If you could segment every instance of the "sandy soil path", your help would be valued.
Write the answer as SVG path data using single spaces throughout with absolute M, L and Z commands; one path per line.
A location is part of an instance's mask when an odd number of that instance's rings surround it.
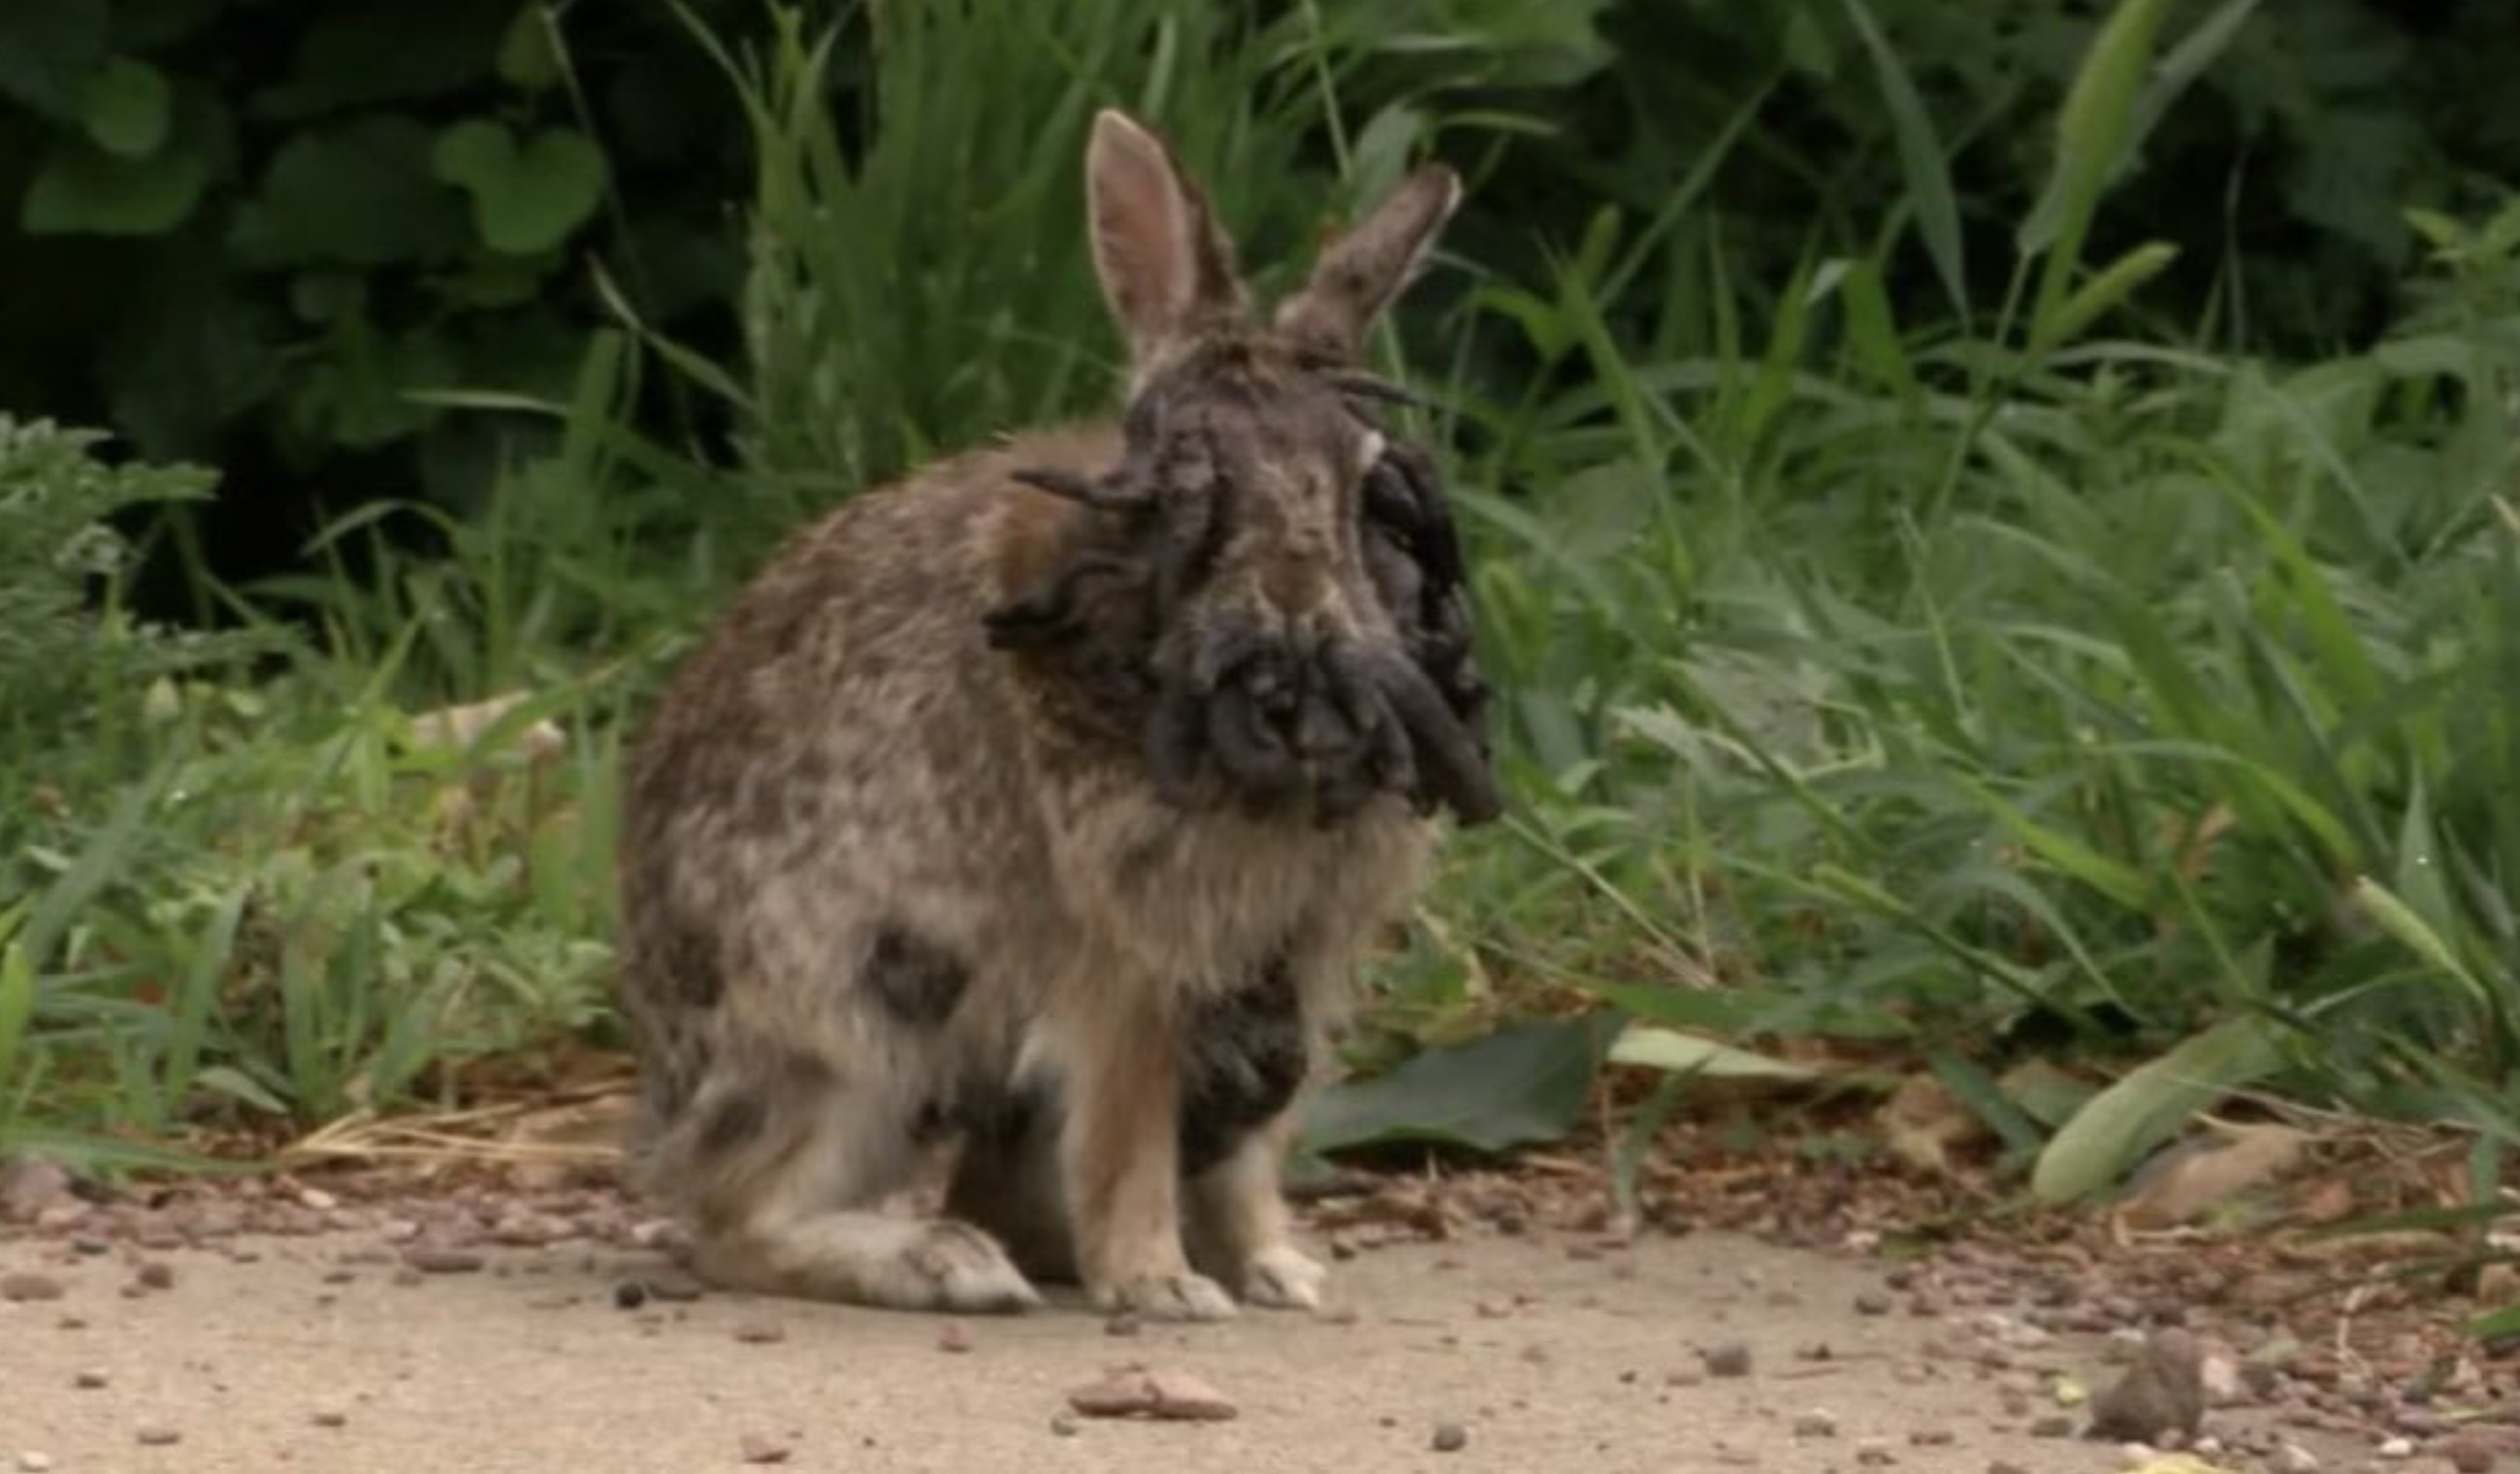
M 2057 1340 L 1995 1370 L 1953 1351 L 1960 1326 L 1881 1308 L 1879 1267 L 1715 1234 L 1654 1239 L 1601 1256 L 1539 1236 L 1378 1249 L 1337 1267 L 1333 1313 L 1318 1318 L 1252 1312 L 1233 1323 L 1114 1335 L 1071 1299 L 1031 1318 L 963 1321 L 713 1294 L 622 1309 L 615 1288 L 663 1261 L 582 1247 L 485 1251 L 479 1269 L 420 1274 L 360 1234 L 237 1239 L 221 1251 L 161 1254 L 172 1284 L 144 1291 L 120 1254 L 40 1262 L 60 1298 L 0 1303 L 0 1467 L 86 1471 L 717 1470 L 1085 1471 L 1712 1470 L 2104 1471 L 2126 1465 L 2116 1446 L 2031 1434 L 2054 1403 L 2001 1395 L 2056 1368 L 2105 1380 L 2097 1341 Z M 1065 1393 L 1127 1361 L 1194 1375 L 1234 1400 L 1237 1416 L 1210 1423 L 1075 1418 Z M 1750 1349 L 1749 1375 L 1707 1377 L 1702 1352 L 1730 1341 Z M 34 1269 L 38 1244 L 0 1242 L 0 1272 Z M 1435 1449 L 1442 1424 L 1458 1426 L 1462 1447 Z

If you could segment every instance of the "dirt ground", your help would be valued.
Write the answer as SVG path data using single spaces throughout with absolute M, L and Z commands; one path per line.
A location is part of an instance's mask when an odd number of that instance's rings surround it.
M 2002 1315 L 1920 1314 L 1864 1254 L 1784 1249 L 1722 1231 L 1643 1237 L 1621 1249 L 1548 1230 L 1374 1248 L 1336 1264 L 1332 1309 L 1319 1317 L 1258 1312 L 1216 1325 L 1112 1327 L 1069 1299 L 1025 1318 L 965 1321 L 691 1291 L 659 1253 L 564 1237 L 537 1246 L 427 1251 L 386 1217 L 382 1231 L 241 1232 L 194 1249 L 23 1234 L 1 1242 L 0 1467 L 64 1471 L 731 1469 L 767 1465 L 805 1470 L 1635 1470 L 2095 1472 L 2130 1466 L 2120 1445 L 2070 1436 L 2078 1413 L 2058 1375 L 2096 1389 L 2112 1376 L 2108 1337 L 2040 1332 Z M 1235 1407 L 1227 1421 L 1098 1420 L 1070 1410 L 1068 1392 L 1127 1362 L 1201 1379 Z M 2373 1446 L 2218 1408 L 2205 1429 L 2269 1456 L 2226 1455 L 2231 1468 L 2310 1467 L 2271 1461 L 2283 1439 L 2327 1470 L 2364 1467 Z M 2449 1469 L 2448 1461 L 2391 1459 L 2373 1466 Z

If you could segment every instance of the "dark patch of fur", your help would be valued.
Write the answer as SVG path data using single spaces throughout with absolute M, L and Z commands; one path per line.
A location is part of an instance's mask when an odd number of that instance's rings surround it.
M 1308 1069 L 1308 1040 L 1291 967 L 1284 953 L 1277 951 L 1237 987 L 1202 1003 L 1190 1018 L 1186 1031 L 1180 1136 L 1180 1171 L 1185 1178 L 1195 1177 L 1228 1158 L 1251 1133 L 1277 1117 L 1291 1102 Z
M 896 924 L 879 928 L 871 946 L 864 974 L 865 985 L 894 1017 L 918 1027 L 934 1029 L 951 1019 L 970 982 L 968 965 L 949 949 Z
M 698 1131 L 698 1149 L 704 1158 L 725 1158 L 758 1139 L 769 1125 L 770 1101 L 764 1090 L 745 1085 L 735 1089 L 711 1104 Z
M 713 1008 L 723 996 L 725 980 L 714 944 L 706 934 L 679 926 L 671 928 L 664 941 L 658 964 L 671 982 L 674 996 L 685 1005 L 696 1008 Z

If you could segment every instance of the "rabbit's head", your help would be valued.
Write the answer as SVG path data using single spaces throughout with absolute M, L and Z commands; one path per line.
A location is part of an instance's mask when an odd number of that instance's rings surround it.
M 1458 179 L 1440 166 L 1413 173 L 1371 215 L 1326 247 L 1308 281 L 1262 322 L 1238 276 L 1232 247 L 1160 140 L 1115 112 L 1097 117 L 1086 165 L 1094 262 L 1130 351 L 1123 463 L 1097 481 L 1040 473 L 1034 483 L 1095 508 L 1102 528 L 1053 585 L 993 619 L 1002 645 L 1034 643 L 1058 628 L 1076 578 L 1115 579 L 1139 613 L 1125 623 L 1151 691 L 1142 720 L 1147 759 L 1161 791 L 1185 804 L 1224 793 L 1255 808 L 1304 802 L 1328 820 L 1346 816 L 1378 791 L 1410 792 L 1476 822 L 1499 807 L 1480 744 L 1405 649 L 1369 559 L 1364 512 L 1370 478 L 1385 473 L 1385 443 L 1368 402 L 1374 385 L 1354 369 L 1367 330 L 1400 290 L 1460 200 Z

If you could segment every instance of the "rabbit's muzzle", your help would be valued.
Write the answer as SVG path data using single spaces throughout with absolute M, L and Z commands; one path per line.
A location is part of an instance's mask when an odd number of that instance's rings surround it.
M 1476 740 L 1419 667 L 1397 647 L 1333 635 L 1307 642 L 1266 631 L 1255 618 L 1222 620 L 1192 640 L 1187 658 L 1160 672 L 1157 697 L 1147 728 L 1147 760 L 1161 794 L 1187 806 L 1197 802 L 1203 769 L 1245 808 L 1267 811 L 1308 799 L 1317 818 L 1327 824 L 1349 818 L 1379 793 L 1403 793 L 1420 807 L 1449 806 L 1466 824 L 1492 819 L 1502 808 L 1495 782 Z

